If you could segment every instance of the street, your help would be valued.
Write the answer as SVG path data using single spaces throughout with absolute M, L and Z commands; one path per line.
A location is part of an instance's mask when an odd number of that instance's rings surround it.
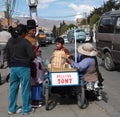
M 78 107 L 76 102 L 72 103 L 72 102 L 68 104 L 63 99 L 63 103 L 58 103 L 52 110 L 48 111 L 45 110 L 45 106 L 43 104 L 43 107 L 36 109 L 36 112 L 27 116 L 32 117 L 49 117 L 47 116 L 52 117 L 89 117 L 120 117 L 120 107 L 119 109 L 120 103 L 120 98 L 119 100 L 120 94 L 120 88 L 119 86 L 120 82 L 119 77 L 120 73 L 119 68 L 114 71 L 108 72 L 110 71 L 106 71 L 103 67 L 101 60 L 99 58 L 99 67 L 104 79 L 104 89 L 102 93 L 103 95 L 103 100 L 101 101 L 90 101 L 88 107 L 85 109 L 81 109 Z M 1 98 L 0 105 L 0 117 L 6 117 L 8 116 L 7 112 L 8 104 L 9 86 L 9 83 L 2 83 L 4 84 L 0 85 L 0 100 Z M 45 47 L 41 47 L 42 53 L 42 58 L 45 59 L 50 59 L 53 49 L 54 51 L 55 45 L 56 44 L 50 44 L 52 45 L 48 45 Z M 4 80 L 9 71 L 8 67 L 7 69 L 0 69 L 1 77 L 2 75 L 2 80 Z M 74 53 L 74 44 L 65 44 L 65 46 L 73 55 Z M 18 104 L 22 104 L 21 103 L 19 98 Z M 16 117 L 21 117 L 22 115 L 20 114 Z M 12 116 L 13 117 L 17 115 L 16 114 Z M 77 45 L 79 45 L 78 42 Z M 20 96 L 19 97 L 20 99 Z

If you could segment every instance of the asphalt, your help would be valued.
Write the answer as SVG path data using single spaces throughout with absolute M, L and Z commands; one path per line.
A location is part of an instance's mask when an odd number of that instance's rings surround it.
M 97 117 L 95 116 L 100 117 L 120 117 L 119 113 L 116 112 L 113 108 L 106 104 L 102 101 L 98 101 L 100 102 L 93 102 L 93 103 L 91 102 L 89 106 L 85 109 L 81 109 L 75 104 L 57 104 L 57 106 L 53 109 L 49 111 L 46 111 L 45 108 L 44 104 L 41 108 L 36 108 L 34 113 L 30 113 L 30 114 L 25 116 L 30 117 L 49 117 L 47 116 L 52 117 L 83 117 L 81 116 L 86 117 Z M 22 114 L 18 114 L 8 115 L 7 111 L 8 107 L 9 88 L 9 83 L 4 82 L 5 78 L 5 77 L 9 72 L 8 68 L 7 70 L 2 70 L 0 69 L 1 76 L 2 78 L 2 83 L 4 83 L 0 85 L 0 117 L 10 117 L 8 116 L 15 117 L 23 117 L 23 115 Z M 19 91 L 18 104 L 19 105 L 21 105 L 21 98 L 20 93 Z

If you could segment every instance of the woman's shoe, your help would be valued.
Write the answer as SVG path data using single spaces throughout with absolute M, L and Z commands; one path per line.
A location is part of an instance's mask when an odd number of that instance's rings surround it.
M 18 108 L 16 112 L 12 112 L 8 111 L 9 116 L 10 115 L 15 114 L 17 114 L 21 113 L 22 109 L 20 107 L 19 110 Z
M 22 115 L 27 115 L 31 113 L 34 113 L 35 111 L 34 107 L 33 109 L 32 107 L 31 111 L 30 111 L 26 113 L 22 113 Z

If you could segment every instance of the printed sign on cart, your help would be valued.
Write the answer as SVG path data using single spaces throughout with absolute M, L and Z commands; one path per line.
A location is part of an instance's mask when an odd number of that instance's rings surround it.
M 78 85 L 79 83 L 78 73 L 76 72 L 67 72 L 63 73 L 52 73 L 51 76 L 52 85 L 54 86 L 63 85 Z

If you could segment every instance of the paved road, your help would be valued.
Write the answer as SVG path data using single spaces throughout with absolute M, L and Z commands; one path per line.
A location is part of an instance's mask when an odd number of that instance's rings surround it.
M 86 117 L 113 117 L 111 116 L 100 106 L 99 105 L 99 104 L 95 102 L 91 102 L 88 108 L 86 109 L 79 109 L 77 105 L 78 104 L 57 104 L 55 108 L 49 111 L 46 111 L 45 108 L 44 104 L 43 107 L 36 109 L 36 111 L 35 112 L 30 114 L 31 115 L 26 115 L 29 117 L 49 117 L 47 116 L 52 117 L 83 117 L 81 116 Z M 6 83 L 0 86 L 0 117 L 8 117 L 7 111 L 8 103 L 8 99 L 9 87 L 9 83 Z M 20 114 L 16 114 L 12 115 L 12 117 L 22 117 L 22 115 Z M 20 99 L 20 92 L 19 95 L 19 99 L 18 103 L 19 105 L 21 104 Z
M 105 71 L 101 66 L 101 69 L 100 69 L 103 74 L 103 75 L 105 78 L 105 83 L 104 96 L 104 100 L 102 101 L 91 101 L 89 105 L 86 109 L 79 109 L 79 108 L 76 103 L 76 102 L 68 104 L 64 99 L 63 102 L 64 103 L 58 103 L 52 110 L 48 111 L 45 110 L 45 106 L 43 104 L 43 107 L 36 109 L 35 113 L 28 115 L 28 117 L 49 117 L 47 116 L 52 117 L 88 117 L 120 117 L 119 109 L 117 109 L 120 103 L 117 104 L 117 100 L 119 99 L 119 95 L 120 94 L 118 89 L 117 89 L 117 93 L 115 89 L 115 88 L 119 88 L 118 87 L 118 86 L 114 84 L 118 84 L 114 79 L 114 77 L 112 77 L 112 74 L 113 73 Z M 9 83 L 5 83 L 1 85 L 0 86 L 0 117 L 8 117 L 7 111 L 8 105 L 8 101 L 9 87 Z M 43 57 L 44 58 L 50 58 L 50 54 L 53 49 L 55 46 L 56 45 L 51 45 L 47 47 L 42 47 Z M 0 72 L 3 80 L 4 80 L 6 75 L 9 73 L 9 69 L 8 68 L 6 69 L 0 69 Z M 113 80 L 115 81 L 113 83 L 109 84 L 111 82 L 108 80 L 108 76 L 106 79 L 107 74 L 111 80 Z M 12 115 L 12 117 L 16 116 L 18 117 L 22 117 L 22 115 L 20 114 L 14 114 L 16 115 Z M 69 50 L 74 51 L 71 49 L 72 45 L 65 45 L 67 46 Z M 19 94 L 19 99 L 18 104 L 21 105 L 20 96 L 20 92 Z M 111 86 L 112 86 L 109 91 L 110 84 Z M 119 75 L 118 71 L 117 74 L 118 75 Z M 113 96 L 113 97 L 111 96 L 112 94 Z M 116 79 L 118 80 L 117 77 Z M 49 49 L 50 48 L 52 49 Z M 116 72 L 115 73 L 116 75 Z

